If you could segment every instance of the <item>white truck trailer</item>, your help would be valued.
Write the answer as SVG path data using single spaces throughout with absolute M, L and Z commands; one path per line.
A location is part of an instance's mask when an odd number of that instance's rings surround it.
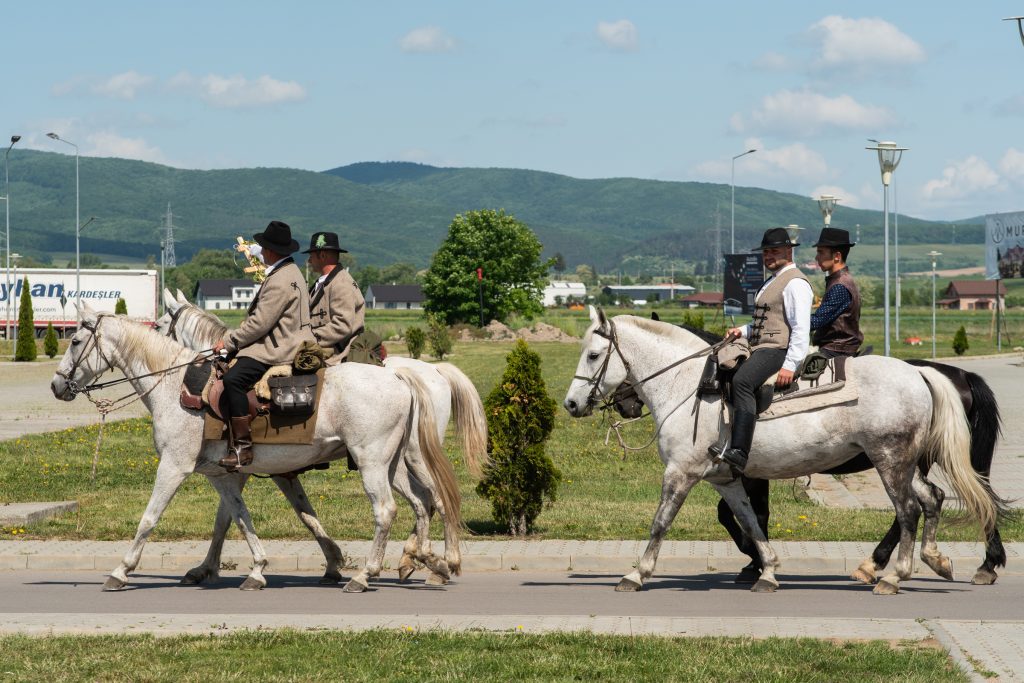
M 72 269 L 12 268 L 9 276 L 5 268 L 0 268 L 0 335 L 4 335 L 9 323 L 12 329 L 17 325 L 20 299 L 27 277 L 34 313 L 34 324 L 39 336 L 51 322 L 59 333 L 76 327 L 77 319 L 74 304 L 79 296 L 76 287 L 76 271 Z M 81 301 L 98 311 L 114 312 L 117 300 L 121 298 L 125 299 L 128 315 L 152 325 L 157 317 L 159 276 L 157 270 L 83 269 L 80 271 Z

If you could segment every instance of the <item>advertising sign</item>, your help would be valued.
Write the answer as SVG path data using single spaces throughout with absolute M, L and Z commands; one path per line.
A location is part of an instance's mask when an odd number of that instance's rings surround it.
M 725 255 L 725 264 L 723 294 L 725 315 L 752 315 L 754 308 L 756 294 L 765 281 L 763 256 L 761 252 Z
M 986 215 L 986 279 L 1024 278 L 1024 212 Z

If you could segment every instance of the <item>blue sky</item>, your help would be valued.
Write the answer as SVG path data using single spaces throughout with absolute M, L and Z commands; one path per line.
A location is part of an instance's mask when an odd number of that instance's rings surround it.
M 440 165 L 531 168 L 582 177 L 632 177 L 729 183 L 731 157 L 754 146 L 759 151 L 736 162 L 736 183 L 807 195 L 831 192 L 853 207 L 880 208 L 881 188 L 876 159 L 865 149 L 867 137 L 894 141 L 910 148 L 895 176 L 900 212 L 950 220 L 992 212 L 1024 209 L 1024 50 L 1014 24 L 1000 19 L 1024 12 L 1021 3 L 835 2 L 744 2 L 692 3 L 532 2 L 275 2 L 37 2 L 5 6 L 2 128 L 25 137 L 19 146 L 67 153 L 71 148 L 44 138 L 50 129 L 79 145 L 83 155 L 128 157 L 188 168 L 279 166 L 321 170 L 359 161 L 408 160 Z

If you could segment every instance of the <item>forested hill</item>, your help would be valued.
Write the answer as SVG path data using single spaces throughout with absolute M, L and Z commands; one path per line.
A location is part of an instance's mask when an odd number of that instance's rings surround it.
M 627 178 L 583 180 L 545 172 L 510 169 L 441 168 L 409 163 L 360 163 L 320 173 L 295 169 L 265 168 L 197 171 L 120 158 L 81 158 L 81 214 L 83 223 L 95 216 L 82 235 L 82 252 L 158 258 L 163 215 L 170 201 L 175 217 L 176 252 L 181 261 L 202 247 L 228 248 L 236 234 L 251 235 L 273 218 L 290 222 L 298 240 L 305 246 L 311 232 L 335 229 L 362 265 L 409 261 L 425 267 L 456 213 L 479 208 L 503 208 L 530 225 L 544 243 L 547 256 L 561 251 L 570 266 L 584 262 L 611 269 L 630 256 L 645 255 L 700 259 L 714 248 L 710 234 L 718 210 L 724 247 L 728 248 L 729 185 L 691 182 L 667 182 Z M 10 156 L 12 250 L 35 256 L 74 250 L 74 160 L 69 155 L 14 149 Z M 737 248 L 750 248 L 766 227 L 794 223 L 809 227 L 815 235 L 821 220 L 816 204 L 809 198 L 754 188 L 736 187 Z M 834 224 L 849 227 L 861 223 L 863 242 L 880 241 L 881 212 L 839 208 Z M 948 226 L 900 216 L 900 242 L 933 242 L 935 234 L 948 232 Z M 959 225 L 959 241 L 980 241 L 983 231 Z

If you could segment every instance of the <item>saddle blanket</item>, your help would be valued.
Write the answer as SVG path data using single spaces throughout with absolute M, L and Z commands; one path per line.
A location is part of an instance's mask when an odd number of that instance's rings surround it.
M 844 359 L 844 365 L 837 375 L 836 359 L 831 359 L 819 378 L 813 381 L 810 387 L 775 397 L 768 408 L 757 417 L 759 421 L 774 419 L 798 413 L 807 412 L 858 401 L 859 395 L 851 359 Z

